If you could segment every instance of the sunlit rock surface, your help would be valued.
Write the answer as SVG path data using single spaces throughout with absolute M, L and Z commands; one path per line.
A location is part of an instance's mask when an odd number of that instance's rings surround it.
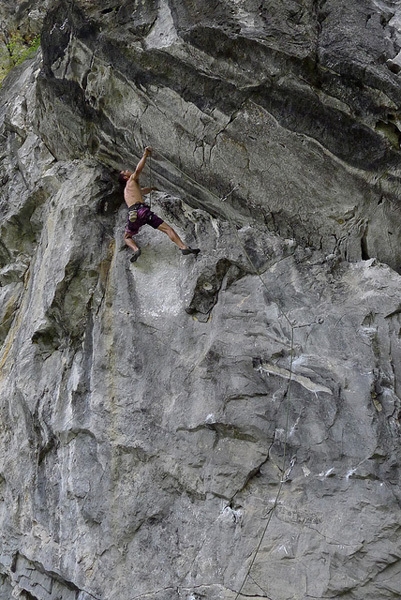
M 30 2 L 13 11 L 11 3 L 3 3 L 4 18 L 23 25 L 34 10 L 44 22 L 41 53 L 11 73 L 0 90 L 1 161 L 0 166 L 0 599 L 56 600 L 237 600 L 244 597 L 277 600 L 331 598 L 374 600 L 401 597 L 400 525 L 401 331 L 399 136 L 401 13 L 396 2 L 327 0 L 319 3 L 227 1 L 212 6 L 181 0 L 114 3 L 78 0 L 47 5 Z M 118 169 L 134 167 L 146 144 L 156 148 L 141 180 L 160 189 L 151 196 L 152 207 L 190 245 L 202 249 L 198 257 L 183 256 L 163 233 L 144 227 L 136 238 L 143 254 L 134 265 L 122 240 L 126 214 L 117 180 Z

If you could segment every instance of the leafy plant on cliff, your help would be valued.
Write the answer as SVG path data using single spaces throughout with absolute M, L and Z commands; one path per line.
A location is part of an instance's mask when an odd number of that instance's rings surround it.
M 0 84 L 12 68 L 20 64 L 27 59 L 33 57 L 40 45 L 40 36 L 38 35 L 23 36 L 18 30 L 10 33 L 7 38 L 3 43 L 3 47 L 0 51 Z

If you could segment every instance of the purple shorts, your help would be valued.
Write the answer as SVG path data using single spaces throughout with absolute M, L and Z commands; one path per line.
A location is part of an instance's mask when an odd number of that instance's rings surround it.
M 142 226 L 147 224 L 156 229 L 164 222 L 160 217 L 151 211 L 147 205 L 142 205 L 137 211 L 137 218 L 135 222 L 131 222 L 128 217 L 127 222 L 125 229 L 125 233 L 126 237 L 131 237 L 137 234 Z

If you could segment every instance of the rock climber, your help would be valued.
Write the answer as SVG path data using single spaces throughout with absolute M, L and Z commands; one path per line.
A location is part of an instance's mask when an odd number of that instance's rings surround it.
M 134 253 L 129 261 L 135 262 L 141 254 L 141 250 L 133 240 L 133 236 L 137 234 L 142 226 L 146 224 L 150 225 L 166 234 L 180 249 L 183 255 L 194 254 L 195 256 L 201 251 L 198 249 L 192 249 L 185 244 L 171 226 L 166 223 L 157 215 L 151 211 L 149 206 L 145 204 L 143 196 L 158 188 L 153 187 L 141 188 L 139 184 L 139 177 L 145 166 L 147 158 L 152 154 L 152 147 L 146 147 L 142 156 L 134 172 L 127 170 L 120 171 L 119 179 L 120 183 L 124 185 L 124 199 L 129 209 L 128 218 L 125 230 L 124 237 L 125 244 L 132 249 Z

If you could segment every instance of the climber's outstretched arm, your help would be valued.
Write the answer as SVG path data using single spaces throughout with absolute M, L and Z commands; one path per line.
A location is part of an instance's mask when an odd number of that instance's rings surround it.
M 157 187 L 144 187 L 146 188 L 141 188 L 141 191 L 144 196 L 152 191 L 159 191 Z
M 140 175 L 145 166 L 147 158 L 147 157 L 151 155 L 152 149 L 151 147 L 146 147 L 144 151 L 143 155 L 138 164 L 136 168 L 134 173 L 130 177 L 136 181 L 138 181 Z

